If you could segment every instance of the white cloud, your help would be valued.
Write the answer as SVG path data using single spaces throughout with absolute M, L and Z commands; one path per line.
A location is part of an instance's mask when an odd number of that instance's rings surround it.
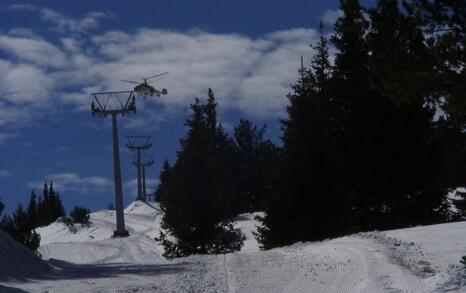
M 19 63 L 5 63 L 0 60 L 0 87 L 5 90 L 5 94 L 0 94 L 0 99 L 17 105 L 27 103 L 31 106 L 31 103 L 42 103 L 51 97 L 51 91 L 57 86 L 56 81 L 53 77 L 49 75 L 43 70 L 31 64 Z
M 100 63 L 90 70 L 100 81 L 101 89 L 125 89 L 126 85 L 118 81 L 122 79 L 130 79 L 166 71 L 171 72 L 168 77 L 155 84 L 169 89 L 169 95 L 158 99 L 159 103 L 169 107 L 174 105 L 186 107 L 196 96 L 205 97 L 208 88 L 213 88 L 219 101 L 219 106 L 225 108 L 234 108 L 250 114 L 265 117 L 278 117 L 282 112 L 287 102 L 285 97 L 290 89 L 289 85 L 296 79 L 300 56 L 309 57 L 312 53 L 308 45 L 317 36 L 313 29 L 296 29 L 269 34 L 261 38 L 255 39 L 233 34 L 227 35 L 212 34 L 198 31 L 184 33 L 161 30 L 142 29 L 131 35 L 120 32 L 110 32 L 92 39 L 101 55 Z
M 122 83 L 120 79 L 134 79 L 167 71 L 171 74 L 153 85 L 159 88 L 168 88 L 169 95 L 158 98 L 149 98 L 144 105 L 138 101 L 138 111 L 135 116 L 123 120 L 126 127 L 137 128 L 144 126 L 155 126 L 175 114 L 184 113 L 195 97 L 206 98 L 208 88 L 214 88 L 220 109 L 237 109 L 249 116 L 265 118 L 276 118 L 283 115 L 287 103 L 286 94 L 291 90 L 289 85 L 296 80 L 300 57 L 310 58 L 313 53 L 309 46 L 317 37 L 316 30 L 301 28 L 278 31 L 256 38 L 235 34 L 215 34 L 197 30 L 183 32 L 145 28 L 130 32 L 120 31 L 110 31 L 99 35 L 89 36 L 68 35 L 52 42 L 21 28 L 14 34 L 0 34 L 0 49 L 10 57 L 5 60 L 0 59 L 0 86 L 7 94 L 0 93 L 0 113 L 3 105 L 9 107 L 22 119 L 0 118 L 0 124 L 21 121 L 29 124 L 45 105 L 52 103 L 58 107 L 67 105 L 82 111 L 89 111 L 90 93 L 95 91 L 118 90 L 128 90 L 132 88 L 131 84 Z M 40 10 L 36 6 L 14 5 L 9 9 Z M 91 13 L 90 17 L 104 17 L 99 13 Z M 153 114 L 154 104 L 158 109 L 157 115 Z
M 65 64 L 65 55 L 58 48 L 46 41 L 33 35 L 18 37 L 20 36 L 14 36 L 0 35 L 0 50 L 4 50 L 22 61 L 30 62 L 39 66 L 63 67 Z
M 17 137 L 18 135 L 18 133 L 1 133 L 0 131 L 0 144 L 3 144 Z M 2 121 L 3 120 L 0 120 L 0 126 Z M 1 116 L 1 111 L 0 113 L 0 118 Z
M 32 11 L 36 9 L 36 7 L 30 4 L 25 4 L 26 3 L 22 4 L 13 4 L 6 7 L 7 10 L 27 10 Z
M 98 27 L 100 20 L 106 18 L 113 17 L 112 13 L 96 12 L 90 12 L 85 15 L 81 18 L 73 18 L 48 8 L 43 8 L 29 4 L 14 4 L 7 7 L 7 10 L 12 10 L 35 11 L 39 13 L 41 19 L 52 24 L 54 29 L 62 33 L 67 32 L 81 33 Z
M 11 128 L 17 128 L 26 125 L 30 123 L 34 114 L 26 107 L 17 106 L 10 103 L 6 103 L 0 100 L 0 126 L 7 126 Z M 0 144 L 6 139 L 12 138 L 9 134 L 7 136 L 3 136 L 0 133 Z
M 43 180 L 30 182 L 26 185 L 30 188 L 41 188 L 41 187 L 45 181 L 53 181 L 54 186 L 56 190 L 60 192 L 69 191 L 86 194 L 94 193 L 98 193 L 108 191 L 113 186 L 113 182 L 108 179 L 104 177 L 97 176 L 83 177 L 75 173 L 68 173 L 61 173 L 49 174 L 44 176 Z
M 342 10 L 338 9 L 334 9 L 336 10 L 326 10 L 322 16 L 322 18 L 321 19 L 324 24 L 329 25 L 333 25 L 338 19 L 338 18 L 342 16 L 343 14 Z
M 11 172 L 7 170 L 0 170 L 0 177 L 7 177 L 11 175 Z

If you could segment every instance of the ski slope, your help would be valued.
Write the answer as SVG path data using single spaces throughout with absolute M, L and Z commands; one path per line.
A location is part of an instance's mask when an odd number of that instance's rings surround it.
M 15 288 L 31 292 L 372 292 L 466 292 L 466 275 L 459 263 L 460 256 L 466 255 L 466 222 L 419 227 L 383 232 L 362 233 L 320 242 L 302 243 L 266 251 L 259 251 L 259 247 L 253 236 L 257 224 L 252 214 L 244 214 L 237 217 L 235 226 L 246 234 L 247 239 L 241 252 L 226 255 L 204 256 L 198 255 L 169 261 L 160 256 L 164 250 L 152 240 L 159 233 L 162 213 L 156 204 L 133 202 L 125 211 L 125 221 L 131 237 L 116 239 L 110 239 L 114 228 L 114 211 L 102 211 L 91 214 L 92 225 L 88 227 L 78 227 L 77 232 L 72 234 L 62 223 L 54 223 L 39 230 L 42 240 L 40 251 L 46 262 L 36 259 L 41 264 L 31 266 L 26 277 L 20 279 L 2 278 L 0 273 L 0 291 Z M 17 264 L 18 272 L 23 275 L 22 265 Z M 0 233 L 0 250 L 2 238 Z

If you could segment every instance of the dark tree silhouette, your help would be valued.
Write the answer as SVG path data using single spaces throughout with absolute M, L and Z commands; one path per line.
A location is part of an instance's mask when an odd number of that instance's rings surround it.
M 33 226 L 27 213 L 23 208 L 22 205 L 18 205 L 17 209 L 16 209 L 11 217 L 9 216 L 4 217 L 1 224 L 1 228 L 17 241 L 27 247 L 32 251 L 37 254 L 37 250 L 40 245 L 40 235 L 35 231 Z
M 162 243 L 165 249 L 165 256 L 170 258 L 196 254 L 207 254 L 224 253 L 239 250 L 242 245 L 243 236 L 234 230 L 231 221 L 232 212 L 230 207 L 234 200 L 233 159 L 234 155 L 234 145 L 224 132 L 216 117 L 216 104 L 213 92 L 209 90 L 207 102 L 202 105 L 198 99 L 191 105 L 192 115 L 185 123 L 188 128 L 187 137 L 180 141 L 181 149 L 177 155 L 177 160 L 171 169 L 169 180 L 164 182 L 164 194 L 161 201 L 161 207 L 164 212 L 162 227 L 167 233 L 161 233 L 157 240 Z M 176 237 L 176 242 L 169 241 L 167 234 Z
M 352 231 L 354 225 L 351 200 L 343 189 L 341 168 L 335 138 L 336 132 L 331 115 L 332 105 L 329 94 L 331 71 L 327 42 L 321 25 L 321 39 L 313 48 L 316 52 L 309 69 L 302 66 L 299 72 L 300 77 L 293 87 L 294 92 L 288 96 L 290 103 L 288 110 L 288 118 L 283 121 L 283 147 L 279 164 L 275 175 L 276 179 L 273 185 L 273 192 L 266 208 L 266 216 L 258 218 L 264 226 L 259 228 L 259 240 L 263 248 L 270 248 L 302 241 L 318 240 L 344 234 Z
M 265 125 L 259 129 L 247 120 L 240 120 L 239 124 L 234 129 L 234 136 L 237 156 L 235 160 L 237 169 L 236 172 L 238 182 L 237 184 L 238 194 L 236 208 L 237 213 L 260 211 L 264 210 L 266 197 L 270 192 L 270 179 L 271 171 L 277 159 L 278 153 L 278 149 L 271 141 L 264 138 L 266 127 Z

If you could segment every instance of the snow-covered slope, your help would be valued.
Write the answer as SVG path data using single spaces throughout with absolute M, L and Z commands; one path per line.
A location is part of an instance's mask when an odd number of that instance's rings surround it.
M 457 292 L 466 292 L 466 275 L 459 263 L 460 256 L 466 255 L 466 222 L 453 223 L 382 232 L 363 233 L 321 242 L 301 243 L 268 251 L 258 251 L 258 245 L 253 236 L 257 224 L 252 214 L 244 214 L 237 217 L 235 226 L 246 234 L 247 239 L 241 252 L 226 255 L 206 256 L 195 256 L 169 261 L 161 257 L 162 250 L 152 239 L 158 234 L 162 214 L 157 205 L 134 201 L 125 211 L 127 227 L 130 231 L 130 238 L 110 239 L 114 226 L 114 214 L 110 211 L 103 211 L 91 214 L 91 227 L 79 227 L 75 234 L 58 222 L 39 230 L 43 240 L 40 250 L 54 268 L 49 277 L 39 276 L 26 282 L 0 282 L 0 286 L 16 287 L 33 292 L 250 292 Z M 70 263 L 52 259 L 71 261 Z
M 0 281 L 15 280 L 20 280 L 43 272 L 49 270 L 49 265 L 34 255 L 25 247 L 17 242 L 8 235 L 4 231 L 0 230 Z M 0 292 L 4 292 L 2 290 L 0 286 Z
M 159 235 L 162 213 L 157 203 L 147 203 L 139 201 L 135 201 L 124 210 L 126 226 L 130 234 L 128 238 L 112 239 L 111 237 L 115 228 L 115 212 L 106 210 L 90 214 L 90 220 L 92 224 L 88 227 L 77 226 L 77 232 L 71 232 L 63 223 L 57 222 L 37 230 L 41 237 L 41 246 L 39 250 L 44 259 L 54 258 L 80 264 L 95 263 L 115 263 L 119 262 L 140 263 L 150 263 L 159 262 L 164 249 L 153 240 Z M 240 229 L 244 232 L 246 239 L 243 247 L 243 251 L 259 251 L 259 246 L 253 235 L 256 224 L 254 216 L 260 213 L 244 214 L 238 216 L 235 222 L 235 228 Z
M 112 235 L 115 228 L 115 212 L 107 210 L 90 214 L 90 227 L 78 225 L 76 232 L 72 232 L 63 223 L 57 222 L 37 230 L 41 237 L 41 246 L 39 250 L 44 259 L 59 259 L 79 264 L 98 263 L 152 263 L 161 261 L 162 248 L 155 243 L 154 238 L 159 232 L 162 213 L 157 204 L 134 201 L 125 210 L 125 217 L 126 227 L 130 232 L 130 237 L 113 239 Z

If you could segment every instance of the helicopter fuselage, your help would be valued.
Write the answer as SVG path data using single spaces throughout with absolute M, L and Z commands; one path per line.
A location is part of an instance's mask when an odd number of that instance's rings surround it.
M 159 91 L 158 91 L 153 87 L 145 83 L 142 83 L 134 87 L 134 91 L 138 94 L 140 95 L 147 96 L 160 95 Z

